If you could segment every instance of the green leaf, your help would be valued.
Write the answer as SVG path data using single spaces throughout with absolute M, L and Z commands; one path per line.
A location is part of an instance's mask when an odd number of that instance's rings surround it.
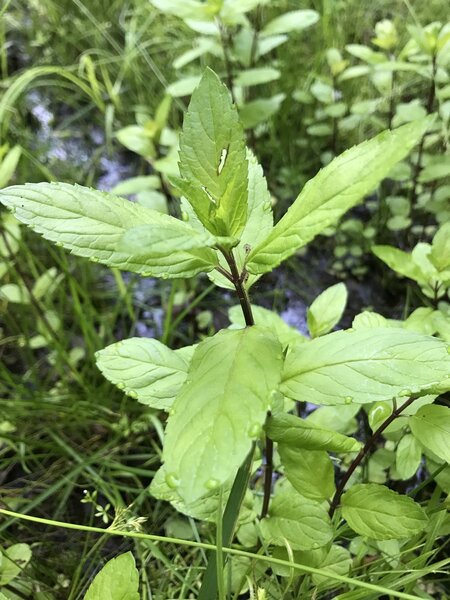
M 14 173 L 20 159 L 22 151 L 22 149 L 20 146 L 16 145 L 9 151 L 3 159 L 0 164 L 0 188 L 4 187 L 8 184 Z
M 329 405 L 357 403 L 361 404 L 390 400 L 398 396 L 408 397 L 412 394 L 438 393 L 450 389 L 450 357 L 445 343 L 435 338 L 396 328 L 371 328 L 335 332 L 292 348 L 286 358 L 280 391 L 291 399 Z
M 309 500 L 294 492 L 283 492 L 275 495 L 271 503 L 268 516 L 261 521 L 261 531 L 266 541 L 278 546 L 285 546 L 287 540 L 293 550 L 312 550 L 326 545 L 332 538 L 332 530 L 330 520 L 326 509 L 324 505 Z
M 154 223 L 131 228 L 123 236 L 120 240 L 117 247 L 118 250 L 136 257 L 140 256 L 144 258 L 158 258 L 166 256 L 174 252 L 194 250 L 216 245 L 215 238 L 210 235 L 202 234 L 181 221 L 171 218 L 171 221 Z
M 198 214 L 204 225 L 216 234 L 236 236 L 242 232 L 247 218 L 247 185 L 248 169 L 243 131 L 238 118 L 238 113 L 232 102 L 228 91 L 213 71 L 206 69 L 198 86 L 193 93 L 184 121 L 182 133 L 180 137 L 180 173 L 183 178 L 207 194 L 213 207 L 210 225 Z M 196 203 L 194 209 L 197 213 Z
M 450 267 L 450 222 L 447 222 L 440 227 L 434 236 L 432 244 L 432 248 L 429 259 L 439 272 Z
M 6 585 L 19 575 L 22 570 L 26 567 L 30 560 L 32 555 L 31 549 L 29 545 L 24 543 L 19 543 L 11 546 L 4 551 L 0 557 L 0 586 Z
M 323 450 L 330 452 L 338 452 L 342 453 L 351 452 L 357 452 L 361 445 L 357 440 L 316 425 L 309 420 L 305 420 L 290 414 L 282 413 L 278 413 L 271 416 L 268 420 L 266 426 L 267 435 L 274 441 L 288 445 L 294 448 L 312 450 L 316 451 Z
M 0 192 L 0 202 L 12 209 L 18 220 L 28 225 L 47 239 L 70 250 L 75 254 L 110 266 L 147 275 L 172 278 L 179 277 L 190 277 L 202 271 L 212 270 L 217 263 L 217 257 L 215 252 L 207 248 L 189 251 L 177 251 L 155 258 L 130 255 L 118 250 L 118 245 L 125 233 L 130 229 L 144 225 L 160 224 L 164 226 L 178 221 L 174 218 L 148 209 L 119 197 L 80 186 L 61 183 L 40 183 L 9 187 Z
M 310 333 L 313 338 L 329 333 L 342 317 L 347 301 L 347 289 L 344 283 L 339 283 L 328 288 L 317 297 L 310 306 L 307 312 L 307 323 Z
M 145 128 L 137 125 L 132 125 L 121 129 L 116 132 L 116 137 L 121 144 L 131 151 L 146 158 L 150 158 L 155 156 L 155 148 L 152 139 L 146 131 Z
M 286 96 L 282 92 L 269 98 L 261 98 L 248 102 L 239 108 L 240 119 L 245 130 L 255 128 L 258 124 L 268 121 L 279 109 Z
M 416 439 L 426 448 L 432 451 L 435 455 L 449 463 L 450 463 L 450 408 L 443 406 L 434 404 L 422 406 L 415 415 L 411 416 L 409 420 L 409 424 L 412 432 Z
M 316 11 L 307 9 L 287 12 L 272 20 L 262 29 L 261 34 L 262 37 L 272 35 L 288 33 L 294 31 L 299 31 L 309 27 L 317 23 L 320 17 Z
M 409 497 L 397 493 L 382 485 L 374 484 L 356 484 L 342 496 L 342 516 L 356 533 L 377 540 L 383 540 L 407 538 L 420 532 L 427 526 L 428 519 L 422 508 Z
M 401 479 L 406 480 L 412 477 L 417 471 L 420 465 L 422 456 L 422 448 L 414 436 L 407 434 L 402 437 L 397 447 L 396 454 L 396 470 Z
M 91 584 L 83 600 L 139 600 L 139 574 L 136 568 L 134 558 L 130 551 L 108 561 L 97 575 Z
M 253 273 L 263 273 L 271 270 L 341 217 L 349 209 L 358 203 L 364 196 L 375 188 L 383 178 L 387 176 L 394 165 L 405 157 L 423 135 L 428 125 L 428 119 L 405 125 L 393 131 L 386 131 L 371 139 L 348 150 L 335 159 L 306 184 L 294 203 L 275 227 L 267 239 L 250 254 L 247 269 Z
M 278 386 L 282 361 L 281 345 L 269 330 L 256 326 L 239 330 L 226 330 L 201 342 L 195 350 L 186 381 L 175 401 L 167 426 L 163 456 L 167 475 L 167 481 L 188 504 L 222 485 L 232 477 L 249 452 L 253 441 L 259 435 L 272 401 L 273 392 Z
M 30 295 L 28 290 L 25 285 L 19 284 L 9 283 L 11 284 L 6 284 L 0 287 L 0 299 L 4 300 L 8 302 L 20 304 L 30 304 Z
M 293 447 L 288 444 L 279 443 L 278 447 L 281 463 L 284 468 L 286 477 L 296 491 L 306 498 L 317 501 L 324 501 L 330 498 L 333 494 L 335 490 L 334 477 L 334 468 L 331 460 L 326 451 L 313 451 Z
M 234 81 L 234 85 L 239 86 L 248 87 L 271 82 L 280 78 L 281 74 L 279 70 L 271 67 L 266 67 L 262 68 L 254 68 L 240 71 Z
M 256 305 L 252 305 L 252 311 L 256 325 L 264 326 L 272 330 L 275 334 L 283 347 L 285 347 L 296 342 L 298 343 L 306 340 L 296 329 L 288 325 L 282 318 L 272 311 Z M 240 305 L 235 305 L 229 309 L 228 314 L 230 320 L 233 325 L 237 325 L 241 327 L 245 327 L 245 320 Z
M 424 276 L 419 266 L 415 263 L 411 254 L 405 252 L 392 246 L 382 245 L 372 246 L 372 251 L 375 255 L 392 269 L 401 275 L 405 276 L 418 282 L 424 282 Z
M 197 76 L 189 76 L 181 79 L 168 85 L 165 92 L 174 98 L 190 96 L 198 85 L 202 77 L 195 75 Z
M 136 398 L 140 402 L 153 408 L 167 410 L 172 406 L 174 400 L 186 379 L 190 360 L 194 351 L 194 345 L 173 351 L 159 341 L 153 339 L 136 337 L 115 343 L 96 353 L 97 366 L 108 380 L 129 395 Z

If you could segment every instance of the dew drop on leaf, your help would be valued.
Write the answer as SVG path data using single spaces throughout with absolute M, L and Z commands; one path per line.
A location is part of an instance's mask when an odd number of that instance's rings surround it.
M 125 383 L 123 382 L 119 382 L 115 385 L 120 389 L 123 390 L 125 389 Z
M 255 423 L 251 425 L 248 430 L 248 434 L 250 438 L 258 438 L 261 432 L 261 426 L 259 423 Z
M 210 490 L 212 490 L 217 489 L 220 485 L 220 484 L 219 480 L 212 478 L 205 483 L 205 487 Z
M 165 479 L 167 484 L 170 488 L 175 489 L 179 486 L 180 482 L 179 478 L 178 477 L 175 473 L 167 473 Z
M 137 399 L 138 397 L 138 393 L 134 390 L 129 390 L 128 392 L 128 396 L 134 399 Z
M 401 397 L 407 397 L 412 395 L 412 394 L 411 390 L 405 389 L 406 390 L 402 390 L 398 395 Z
M 353 397 L 351 396 L 346 396 L 344 399 L 344 403 L 347 404 L 351 404 L 353 401 Z

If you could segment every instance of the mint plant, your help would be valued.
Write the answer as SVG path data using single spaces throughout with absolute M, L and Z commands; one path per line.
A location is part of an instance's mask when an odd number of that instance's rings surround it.
M 433 401 L 450 389 L 450 356 L 446 342 L 410 329 L 390 327 L 361 315 L 350 329 L 331 332 L 341 317 L 347 293 L 342 284 L 329 289 L 316 299 L 308 311 L 309 340 L 287 326 L 276 314 L 251 304 L 248 294 L 254 282 L 289 258 L 358 203 L 422 140 L 430 121 L 424 118 L 383 133 L 339 155 L 306 184 L 293 204 L 274 226 L 267 184 L 255 157 L 246 149 L 243 130 L 228 90 L 208 68 L 193 93 L 180 138 L 179 175 L 170 179 L 181 195 L 181 220 L 104 192 L 62 183 L 43 183 L 9 187 L 0 193 L 0 200 L 23 222 L 48 239 L 82 257 L 147 277 L 188 278 L 204 272 L 220 287 L 234 288 L 239 305 L 230 311 L 232 326 L 191 346 L 173 350 L 155 339 L 133 338 L 117 342 L 98 352 L 97 363 L 104 376 L 127 394 L 151 408 L 168 413 L 161 466 L 152 483 L 149 492 L 193 518 L 216 523 L 218 548 L 230 545 L 235 534 L 250 548 L 262 544 L 275 555 L 288 551 L 289 559 L 316 566 L 328 565 L 331 573 L 337 561 L 347 573 L 351 557 L 342 540 L 351 534 L 377 541 L 405 540 L 426 530 L 430 516 L 413 498 L 366 479 L 361 467 L 380 439 L 400 423 L 399 458 L 414 447 L 415 463 L 424 451 L 437 463 L 449 461 L 450 409 Z M 200 598 L 223 597 L 222 556 L 220 549 L 207 569 Z M 360 409 L 367 412 L 372 432 L 363 444 L 349 434 L 348 424 Z M 297 402 L 306 402 L 319 407 L 306 418 L 291 413 Z M 336 482 L 333 460 L 341 466 Z M 399 460 L 404 475 L 412 471 Z M 344 519 L 349 529 L 338 527 Z

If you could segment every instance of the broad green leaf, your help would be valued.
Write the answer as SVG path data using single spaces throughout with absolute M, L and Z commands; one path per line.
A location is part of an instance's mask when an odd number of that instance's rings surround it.
M 97 575 L 91 584 L 83 600 L 139 600 L 139 574 L 136 568 L 134 558 L 130 551 L 110 560 L 109 560 Z
M 191 76 L 180 79 L 168 85 L 165 92 L 174 98 L 190 96 L 198 85 L 200 81 L 200 76 Z
M 309 420 L 305 420 L 290 414 L 282 413 L 278 413 L 271 416 L 268 420 L 266 426 L 267 435 L 276 442 L 291 446 L 292 448 L 312 450 L 317 451 L 340 452 L 342 453 L 358 451 L 361 445 L 357 440 L 321 427 L 315 424 Z
M 30 546 L 24 543 L 19 543 L 11 546 L 2 552 L 0 559 L 0 586 L 9 584 L 27 565 L 31 559 L 32 553 Z
M 158 190 L 161 184 L 159 177 L 156 175 L 150 175 L 148 176 L 140 176 L 134 177 L 121 181 L 111 189 L 111 193 L 117 195 L 124 196 L 150 190 Z
M 229 92 L 212 70 L 206 69 L 198 86 L 193 93 L 184 121 L 182 133 L 180 137 L 180 172 L 182 177 L 208 195 L 213 208 L 210 224 L 198 214 L 204 225 L 216 234 L 236 236 L 242 232 L 247 218 L 247 189 L 248 169 L 244 137 L 236 109 L 232 103 Z
M 169 220 L 171 221 L 154 223 L 131 228 L 125 233 L 119 242 L 117 249 L 134 256 L 141 256 L 144 258 L 156 258 L 163 257 L 174 252 L 202 249 L 209 246 L 214 246 L 216 242 L 214 237 L 210 235 L 202 234 L 181 221 L 176 219 Z
M 125 340 L 115 343 L 96 353 L 97 366 L 108 380 L 126 393 L 141 402 L 154 408 L 167 410 L 171 407 L 187 376 L 190 360 L 194 351 L 193 346 L 174 351 L 155 339 L 143 338 L 130 338 Z
M 0 286 L 0 299 L 4 300 L 8 302 L 20 304 L 30 304 L 30 294 L 26 286 L 22 284 L 17 284 L 11 283 Z
M 268 121 L 279 109 L 286 96 L 282 92 L 269 98 L 261 98 L 248 102 L 240 107 L 239 114 L 244 129 L 251 129 L 255 127 L 259 124 Z
M 278 546 L 285 546 L 286 540 L 293 550 L 312 550 L 326 545 L 332 538 L 332 530 L 330 520 L 326 509 L 323 504 L 311 501 L 294 492 L 283 492 L 275 495 L 270 505 L 268 517 L 264 518 L 260 525 L 262 533 L 266 541 Z
M 372 251 L 375 255 L 392 269 L 401 275 L 419 282 L 424 282 L 424 275 L 418 265 L 414 261 L 412 255 L 394 247 L 385 245 L 386 246 L 373 246 Z
M 354 433 L 358 430 L 358 425 L 355 416 L 360 410 L 361 406 L 357 404 L 346 404 L 348 405 L 328 406 L 322 406 L 313 411 L 306 419 L 307 423 L 315 425 L 320 428 L 342 434 L 347 436 Z
M 225 330 L 201 342 L 195 350 L 186 381 L 175 401 L 167 425 L 163 457 L 167 474 L 167 482 L 175 489 L 185 503 L 189 504 L 232 478 L 250 450 L 253 440 L 258 437 L 272 401 L 273 393 L 278 387 L 282 361 L 281 346 L 272 333 L 266 329 L 256 326 L 238 330 Z
M 334 468 L 331 460 L 326 451 L 314 451 L 297 448 L 287 444 L 279 443 L 278 447 L 281 463 L 283 465 L 286 477 L 291 484 L 300 494 L 306 498 L 317 501 L 324 501 L 330 498 L 333 494 L 335 490 L 334 477 Z
M 296 200 L 263 243 L 258 246 L 249 256 L 248 270 L 253 273 L 263 273 L 271 270 L 341 217 L 349 209 L 355 205 L 368 193 L 374 189 L 389 172 L 395 164 L 404 158 L 426 131 L 429 121 L 423 120 L 405 125 L 395 130 L 383 132 L 374 138 L 348 150 L 336 158 L 307 183 Z
M 418 410 L 416 414 L 410 417 L 409 424 L 412 432 L 416 439 L 426 448 L 443 460 L 450 463 L 450 408 L 444 406 L 432 404 L 423 406 Z
M 294 31 L 299 31 L 314 25 L 320 18 L 318 13 L 313 10 L 306 9 L 287 12 L 272 20 L 261 30 L 261 37 L 287 33 Z
M 441 271 L 450 267 L 450 222 L 447 222 L 440 227 L 434 236 L 432 244 L 432 249 L 429 258 L 433 265 L 440 271 Z
M 401 479 L 405 480 L 411 478 L 417 471 L 420 465 L 422 456 L 422 448 L 413 435 L 408 434 L 403 436 L 398 445 L 396 451 L 396 470 Z
M 338 331 L 293 347 L 286 358 L 280 391 L 291 399 L 329 405 L 359 403 L 370 403 L 390 400 L 398 396 L 408 397 L 413 394 L 438 393 L 450 389 L 450 357 L 445 343 L 435 338 L 396 328 L 379 328 Z
M 298 343 L 307 340 L 296 329 L 288 325 L 282 318 L 272 311 L 256 305 L 252 305 L 252 311 L 256 325 L 267 327 L 273 331 L 279 340 L 282 346 L 285 347 L 293 343 Z M 230 320 L 233 325 L 237 325 L 241 327 L 245 327 L 245 320 L 240 305 L 235 305 L 229 309 L 228 314 Z
M 115 135 L 119 142 L 129 150 L 137 154 L 146 158 L 150 158 L 155 156 L 155 148 L 152 140 L 150 136 L 146 131 L 145 128 L 137 125 L 131 125 L 117 131 Z
M 313 338 L 329 333 L 341 318 L 345 308 L 347 300 L 347 289 L 344 283 L 339 283 L 328 288 L 317 297 L 310 306 L 307 312 L 307 322 L 310 333 Z
M 271 67 L 266 67 L 262 68 L 254 68 L 241 71 L 234 80 L 234 85 L 239 86 L 248 87 L 267 83 L 278 79 L 281 75 L 280 71 Z
M 214 12 L 212 4 L 202 2 L 199 0 L 150 0 L 152 5 L 165 14 L 170 14 L 182 19 L 208 20 L 213 18 L 215 13 Z
M 408 538 L 422 531 L 427 525 L 428 519 L 422 508 L 411 498 L 397 493 L 382 485 L 374 484 L 356 484 L 342 496 L 342 516 L 356 533 L 377 540 L 384 540 Z
M 21 156 L 22 150 L 20 146 L 16 145 L 9 151 L 0 163 L 0 188 L 4 187 L 8 184 L 14 173 Z
M 118 251 L 118 245 L 125 233 L 132 228 L 144 225 L 171 224 L 177 219 L 148 209 L 119 197 L 80 186 L 61 183 L 40 183 L 9 187 L 0 192 L 0 202 L 12 209 L 17 219 L 26 224 L 49 240 L 57 243 L 75 254 L 109 266 L 140 273 L 145 276 L 174 277 L 190 277 L 202 271 L 212 270 L 217 263 L 216 253 L 209 249 L 172 252 L 165 256 L 154 258 L 147 258 Z

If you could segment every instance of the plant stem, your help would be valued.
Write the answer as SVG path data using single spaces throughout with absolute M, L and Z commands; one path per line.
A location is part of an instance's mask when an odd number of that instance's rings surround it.
M 367 441 L 361 449 L 356 457 L 350 465 L 336 490 L 336 491 L 330 506 L 329 514 L 332 518 L 339 504 L 346 485 L 357 468 L 367 455 L 381 434 L 401 413 L 405 409 L 415 400 L 420 396 L 416 395 L 412 395 L 409 399 L 399 407 L 394 410 L 391 414 L 378 428 Z
M 233 74 L 231 61 L 229 53 L 230 45 L 230 37 L 227 33 L 226 29 L 222 22 L 219 19 L 219 28 L 222 47 L 226 72 L 227 86 L 230 92 L 233 103 L 236 104 L 236 99 L 234 94 L 233 85 Z
M 260 517 L 262 519 L 267 516 L 268 511 L 269 507 L 272 488 L 273 464 L 273 441 L 266 435 L 265 459 L 264 468 L 264 489 L 263 502 Z M 267 416 L 269 417 L 271 413 L 269 411 Z
M 411 195 L 410 199 L 411 205 L 411 210 L 414 211 L 414 205 L 417 199 L 417 191 L 418 181 L 420 173 L 425 141 L 427 134 L 426 131 L 419 144 L 417 160 L 414 166 L 412 181 Z M 432 67 L 431 82 L 428 94 L 428 98 L 426 108 L 427 115 L 431 114 L 433 111 L 436 89 L 435 81 L 437 69 L 436 55 L 433 55 L 432 62 Z
M 255 325 L 250 302 L 244 283 L 246 272 L 239 273 L 239 271 L 232 251 L 228 252 L 222 249 L 222 252 L 230 268 L 233 283 L 235 287 L 241 307 L 244 317 L 246 325 L 250 326 Z

